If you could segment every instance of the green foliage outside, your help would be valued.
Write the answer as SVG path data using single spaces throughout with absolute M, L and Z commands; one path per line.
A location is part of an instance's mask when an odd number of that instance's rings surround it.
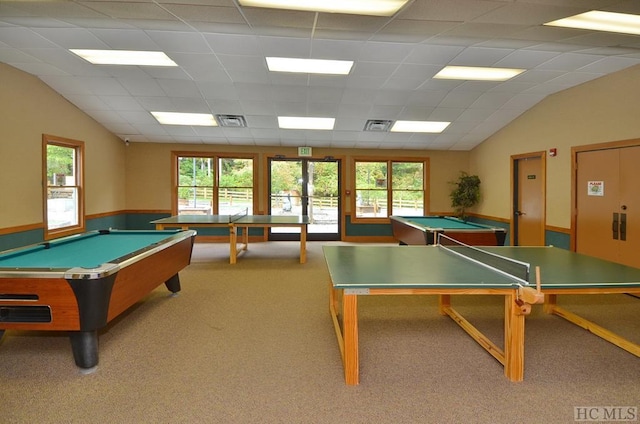
M 393 192 L 393 201 L 408 204 L 423 204 L 425 182 L 424 177 L 424 164 L 420 162 L 368 161 L 355 163 L 356 194 L 361 205 L 386 205 L 390 188 Z M 236 192 L 241 191 L 253 192 L 253 159 L 220 158 L 217 162 L 214 158 L 201 157 L 181 157 L 179 161 L 179 198 L 186 199 L 210 200 L 216 174 L 216 164 L 219 168 L 219 188 Z M 271 191 L 274 195 L 293 192 L 302 193 L 302 160 L 278 160 L 271 162 L 270 171 Z M 339 197 L 338 176 L 338 164 L 333 161 L 309 161 L 308 165 L 311 176 L 310 182 L 313 187 L 313 197 Z M 391 173 L 391 181 L 387 180 Z M 207 193 L 205 198 L 202 193 Z
M 301 165 L 299 161 L 288 161 L 273 161 L 271 164 L 271 191 L 276 194 L 294 191 L 301 192 Z
M 387 201 L 388 189 L 388 170 L 390 162 L 386 161 L 382 162 L 356 162 L 355 168 L 356 190 L 360 199 L 360 203 L 364 205 L 371 205 L 375 203 L 384 203 Z M 422 202 L 424 193 L 424 164 L 420 162 L 391 162 L 392 179 L 390 188 L 393 190 L 394 201 L 401 200 L 409 200 Z
M 214 186 L 215 170 L 216 164 L 214 158 L 181 157 L 179 161 L 179 192 L 178 194 L 180 198 L 189 198 L 193 196 L 193 187 L 204 187 L 211 188 Z M 249 159 L 238 159 L 222 158 L 217 161 L 220 168 L 219 185 L 222 188 L 253 188 L 253 160 Z
M 271 162 L 271 190 L 273 194 L 276 194 L 294 191 L 302 192 L 301 181 L 302 177 L 301 173 L 302 171 L 301 162 L 297 160 L 280 160 Z M 323 197 L 338 197 L 338 186 L 337 181 L 338 175 L 336 162 L 329 162 L 315 161 L 308 164 L 311 175 L 312 173 L 313 195 Z
M 72 148 L 48 144 L 47 147 L 47 179 L 50 185 L 54 183 L 54 174 L 63 174 L 67 176 L 71 176 L 74 175 L 74 149 Z

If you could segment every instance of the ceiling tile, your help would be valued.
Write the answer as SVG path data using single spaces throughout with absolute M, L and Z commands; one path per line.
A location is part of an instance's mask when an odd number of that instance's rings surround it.
M 242 145 L 338 147 L 385 149 L 416 149 L 469 150 L 553 93 L 629 68 L 640 76 L 640 41 L 637 36 L 543 26 L 545 22 L 595 8 L 640 14 L 640 2 L 619 0 L 415 0 L 391 18 L 240 7 L 235 0 L 101 0 L 1 2 L 0 11 L 0 61 L 37 77 L 117 135 L 140 142 Z M 175 67 L 121 66 L 94 66 L 70 53 L 68 48 L 82 48 L 165 51 L 179 66 Z M 243 129 L 161 126 L 149 113 L 153 110 L 242 114 L 249 125 Z M 267 56 L 354 60 L 351 74 L 346 76 L 269 72 L 266 67 Z M 432 79 L 436 72 L 448 64 L 526 68 L 525 72 L 506 82 L 487 82 Z M 367 119 L 402 119 L 444 120 L 452 123 L 443 134 L 400 134 L 364 132 Z M 337 118 L 334 131 L 286 131 L 277 129 L 277 115 L 321 115 Z

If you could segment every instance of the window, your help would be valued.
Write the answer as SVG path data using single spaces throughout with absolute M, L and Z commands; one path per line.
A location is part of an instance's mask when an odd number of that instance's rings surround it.
M 354 165 L 355 185 L 355 218 L 386 218 L 392 215 L 415 216 L 423 216 L 426 209 L 425 204 L 427 198 L 425 180 L 427 164 L 425 161 L 390 161 L 368 160 L 356 160 Z
M 249 214 L 253 214 L 254 206 L 254 157 L 238 157 L 202 154 L 173 153 L 177 171 L 176 188 L 176 201 L 174 208 L 178 215 L 191 215 L 234 214 L 246 209 Z
M 253 168 L 253 159 L 231 158 L 218 158 L 219 168 L 218 207 L 218 213 L 223 214 L 233 214 L 238 212 L 238 209 L 247 209 L 249 214 L 253 214 L 253 185 L 254 179 Z
M 43 170 L 44 204 L 45 240 L 66 235 L 83 232 L 85 228 L 83 184 L 83 168 L 84 146 L 83 142 L 43 134 Z

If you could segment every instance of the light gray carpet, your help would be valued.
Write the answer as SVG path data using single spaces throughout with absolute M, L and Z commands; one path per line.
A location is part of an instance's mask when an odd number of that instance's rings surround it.
M 574 406 L 640 406 L 640 359 L 557 317 L 543 315 L 538 305 L 527 319 L 525 382 L 511 383 L 504 376 L 502 366 L 465 334 L 451 319 L 438 315 L 435 297 L 412 296 L 362 297 L 360 303 L 360 331 L 361 385 L 345 386 L 338 347 L 328 311 L 328 277 L 319 241 L 308 243 L 308 263 L 299 265 L 297 242 L 254 243 L 236 265 L 229 265 L 227 244 L 197 244 L 192 264 L 181 273 L 182 294 L 172 299 L 163 286 L 107 327 L 100 335 L 100 363 L 96 373 L 81 376 L 73 362 L 69 341 L 64 334 L 7 331 L 0 345 L 0 423 L 469 423 L 574 423 Z M 560 303 L 640 343 L 640 300 L 627 295 L 563 297 Z M 495 341 L 502 341 L 502 298 L 469 296 L 454 299 L 454 306 Z

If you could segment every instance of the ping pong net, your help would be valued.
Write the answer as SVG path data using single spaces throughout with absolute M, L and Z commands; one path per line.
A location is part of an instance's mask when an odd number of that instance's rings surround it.
M 236 221 L 248 215 L 248 208 L 245 208 L 245 209 L 238 212 L 229 216 L 229 223 L 235 222 Z
M 437 240 L 437 247 L 464 259 L 472 262 L 501 274 L 515 281 L 520 285 L 525 286 L 529 286 L 530 264 L 506 257 L 472 246 L 466 244 L 440 233 L 439 232 Z

